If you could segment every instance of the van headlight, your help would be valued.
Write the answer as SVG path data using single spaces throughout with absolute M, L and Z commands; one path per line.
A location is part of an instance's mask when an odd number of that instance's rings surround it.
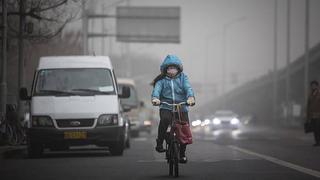
M 53 127 L 53 123 L 52 119 L 48 116 L 32 116 L 32 127 Z
M 114 125 L 118 125 L 119 121 L 118 119 L 118 115 L 114 114 L 102 114 L 104 115 L 100 115 L 100 117 L 98 119 L 98 126 L 105 126 Z

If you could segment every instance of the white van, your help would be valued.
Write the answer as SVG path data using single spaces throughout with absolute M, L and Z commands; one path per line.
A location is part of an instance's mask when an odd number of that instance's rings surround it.
M 144 102 L 139 100 L 137 89 L 135 82 L 133 79 L 125 78 L 118 78 L 118 84 L 120 88 L 126 86 L 130 88 L 130 96 L 129 98 L 121 99 L 121 103 L 123 107 L 126 111 L 129 111 L 125 114 L 127 114 L 130 122 L 130 135 L 133 137 L 138 137 L 140 132 L 144 131 L 149 133 L 150 135 L 152 127 L 152 122 L 150 117 L 148 113 L 148 109 L 144 107 Z
M 30 126 L 27 132 L 28 154 L 32 157 L 40 156 L 45 148 L 52 150 L 68 149 L 71 146 L 87 145 L 91 144 L 99 146 L 108 146 L 112 155 L 122 155 L 125 143 L 128 137 L 128 123 L 122 116 L 122 109 L 119 102 L 119 97 L 127 99 L 130 95 L 130 88 L 126 87 L 122 87 L 122 94 L 118 94 L 118 90 L 116 80 L 111 63 L 109 58 L 104 56 L 59 56 L 57 57 L 42 57 L 36 70 L 30 96 L 28 96 L 27 89 L 23 87 L 20 91 L 20 97 L 21 99 L 30 101 Z

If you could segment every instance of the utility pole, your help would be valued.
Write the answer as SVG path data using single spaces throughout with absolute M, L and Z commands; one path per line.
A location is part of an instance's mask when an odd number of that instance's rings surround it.
M 285 119 L 287 124 L 289 120 L 289 116 L 291 116 L 291 111 L 290 100 L 291 96 L 290 91 L 290 76 L 291 72 L 290 67 L 290 61 L 291 57 L 290 54 L 291 44 L 290 40 L 291 28 L 291 7 L 291 0 L 287 0 L 287 52 L 286 71 L 286 96 L 285 94 L 286 100 L 286 107 L 287 111 Z
M 0 120 L 0 123 L 6 117 L 6 113 L 7 95 L 7 0 L 2 0 L 2 54 L 1 73 L 1 82 L 0 86 L 1 98 Z
M 25 77 L 24 60 L 24 36 L 25 18 L 25 0 L 20 0 L 19 3 L 19 17 L 20 15 L 19 22 L 19 29 L 18 44 L 19 58 L 18 63 L 19 61 L 18 74 L 18 90 L 17 94 L 19 95 L 19 89 L 25 86 L 25 82 L 24 77 Z M 19 120 L 22 115 L 23 111 L 23 107 L 22 109 L 23 104 L 19 97 L 18 106 L 18 112 Z
M 83 39 L 82 37 L 83 45 L 83 55 L 88 55 L 88 19 L 86 9 L 86 4 L 85 0 L 83 0 L 82 3 L 82 33 Z
M 222 102 L 223 100 L 222 104 L 222 107 L 225 108 L 226 108 L 226 96 L 225 98 L 226 94 L 225 95 L 226 91 L 226 64 L 227 56 L 226 58 L 227 49 L 226 51 L 227 47 L 227 36 L 226 38 L 227 25 L 224 25 L 223 28 L 223 54 L 222 61 L 223 59 L 222 66 L 222 97 L 223 95 Z
M 305 55 L 304 72 L 304 94 L 305 106 L 307 103 L 308 97 L 309 79 L 309 19 L 310 13 L 309 15 L 310 1 L 308 0 L 306 0 L 305 9 Z
M 125 46 L 125 55 L 127 63 L 127 71 L 126 76 L 129 77 L 132 75 L 132 65 L 130 57 L 130 43 L 126 43 Z M 130 6 L 130 0 L 127 0 L 126 6 L 127 5 L 129 8 Z
M 206 42 L 205 47 L 206 45 L 205 51 L 206 49 L 205 56 L 206 54 L 205 62 L 204 71 L 204 75 L 203 82 L 204 80 L 202 87 L 201 85 L 201 89 L 204 95 L 207 96 L 206 92 L 207 93 L 209 92 L 205 91 L 208 89 L 207 86 L 209 82 L 208 73 L 209 75 L 208 71 L 209 65 L 209 39 L 207 36 L 205 39 L 205 44 Z
M 273 74 L 273 92 L 272 111 L 272 119 L 274 123 L 275 123 L 277 119 L 277 115 L 278 109 L 277 110 L 278 104 L 278 70 L 277 63 L 278 45 L 278 37 L 277 33 L 278 25 L 278 0 L 274 0 L 274 55 Z
M 105 37 L 102 37 L 101 40 L 101 55 L 105 55 L 106 54 L 105 51 L 106 53 L 105 48 Z M 101 24 L 102 22 L 101 27 L 102 31 L 100 32 L 104 33 L 106 28 L 105 25 L 105 19 L 101 19 Z M 102 14 L 105 14 L 106 13 L 104 4 L 102 7 Z

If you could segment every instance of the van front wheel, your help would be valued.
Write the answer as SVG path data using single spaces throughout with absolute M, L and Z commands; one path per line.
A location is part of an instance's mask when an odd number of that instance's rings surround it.
M 115 143 L 111 146 L 109 148 L 110 151 L 113 156 L 122 156 L 124 151 L 124 141 L 122 140 L 120 141 Z

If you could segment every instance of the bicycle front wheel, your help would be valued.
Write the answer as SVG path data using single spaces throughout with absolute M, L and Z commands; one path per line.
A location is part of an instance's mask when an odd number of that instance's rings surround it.
M 169 160 L 169 176 L 173 176 L 174 166 L 174 161 L 173 160 Z
M 173 149 L 174 151 L 174 176 L 177 177 L 179 176 L 179 147 L 178 143 L 174 143 Z
M 174 144 L 170 144 L 169 146 L 168 144 L 167 158 L 169 166 L 169 176 L 173 176 L 174 166 L 174 151 L 172 145 Z

